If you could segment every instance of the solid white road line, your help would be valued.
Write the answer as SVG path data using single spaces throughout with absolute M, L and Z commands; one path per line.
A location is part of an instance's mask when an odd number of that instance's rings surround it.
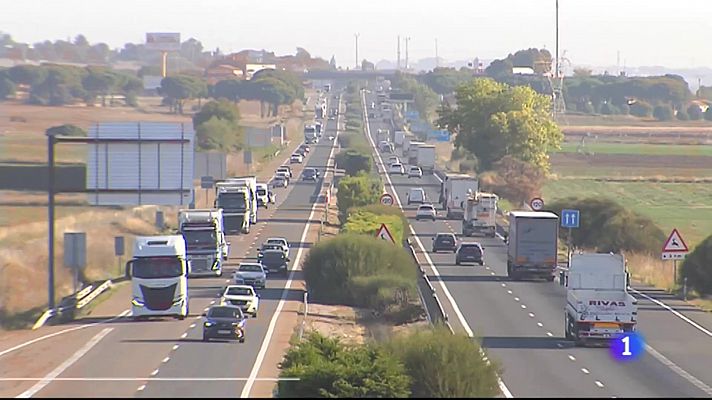
M 30 398 L 40 391 L 53 381 L 56 378 L 93 348 L 100 340 L 113 330 L 113 328 L 105 328 L 96 335 L 81 348 L 38 382 L 29 389 L 15 397 L 18 398 Z
M 304 248 L 300 245 L 286 284 L 276 310 L 272 316 L 269 326 L 248 379 L 244 386 L 240 396 L 242 398 L 250 397 L 250 392 L 256 379 L 257 374 L 263 362 L 275 328 L 277 320 L 285 303 L 287 294 L 291 287 L 295 271 L 300 267 L 300 263 Z M 339 134 L 338 127 L 338 119 L 337 121 L 337 131 L 331 146 L 331 150 L 327 162 L 327 166 L 324 176 L 325 179 L 329 171 L 328 167 L 332 159 Z M 304 243 L 305 240 L 312 223 L 308 222 L 305 226 L 299 243 Z M 319 203 L 315 202 L 312 206 L 307 221 L 311 221 Z M 339 102 L 338 109 L 341 110 L 341 96 Z
M 84 378 L 80 377 L 62 378 L 53 378 L 53 381 L 68 382 L 120 382 L 143 381 L 151 382 L 152 381 L 174 381 L 179 382 L 183 381 L 187 382 L 224 381 L 228 382 L 233 381 L 245 381 L 249 379 L 236 377 L 232 378 L 210 377 L 156 377 L 152 378 L 140 377 L 92 377 Z M 0 382 L 29 381 L 40 381 L 45 378 L 0 378 Z M 299 381 L 301 378 L 256 378 L 255 381 Z
M 421 250 L 423 255 L 434 274 L 438 278 L 437 280 L 443 292 L 450 303 L 461 325 L 469 337 L 474 337 L 474 334 L 444 282 L 440 278 L 440 274 L 412 226 L 409 223 L 409 230 Z M 365 95 L 362 91 L 361 96 L 362 96 L 363 110 L 365 122 L 365 131 L 367 138 L 370 143 L 381 166 L 385 165 L 382 159 L 371 136 L 370 128 L 369 124 L 367 111 L 365 107 Z M 387 171 L 384 176 L 399 208 L 403 211 L 403 207 L 398 194 L 395 189 Z M 499 387 L 505 397 L 510 398 L 514 397 L 499 376 L 497 376 Z M 434 175 L 442 184 L 442 180 L 435 174 Z
M 101 322 L 92 323 L 71 328 L 43 336 L 23 343 L 8 349 L 0 351 L 0 357 L 35 343 L 41 341 L 64 334 L 70 332 L 87 328 L 111 322 L 118 319 L 126 316 L 130 314 L 130 310 L 125 310 L 117 316 L 105 321 Z
M 663 364 L 671 369 L 680 376 L 704 392 L 709 396 L 712 396 L 712 388 L 689 373 L 677 365 L 650 346 L 646 344 L 646 350 L 654 357 Z
M 635 289 L 631 288 L 631 291 L 651 301 L 665 309 L 705 334 L 708 336 L 712 337 L 712 332 L 706 329 L 682 314 L 662 302 L 643 293 Z

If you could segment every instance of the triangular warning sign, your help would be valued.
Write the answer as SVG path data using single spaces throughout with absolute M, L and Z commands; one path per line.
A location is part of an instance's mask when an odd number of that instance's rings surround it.
M 376 234 L 377 237 L 382 239 L 384 240 L 388 240 L 393 243 L 395 243 L 395 241 L 393 238 L 386 225 L 382 223 L 379 229 Z
M 678 229 L 673 229 L 673 230 L 666 241 L 663 247 L 663 252 L 688 252 L 688 248 L 681 236 L 677 230 Z

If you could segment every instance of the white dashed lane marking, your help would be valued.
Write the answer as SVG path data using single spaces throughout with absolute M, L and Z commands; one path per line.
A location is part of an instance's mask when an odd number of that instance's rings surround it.
M 530 312 L 529 314 L 528 314 L 530 318 L 534 318 L 536 316 L 534 314 Z
M 540 327 L 543 327 L 543 324 L 540 322 L 539 322 L 536 324 Z
M 150 375 L 153 376 L 157 375 L 159 372 L 159 370 L 158 369 L 154 370 Z
M 170 359 L 170 357 L 165 357 L 162 361 L 162 363 L 167 363 Z
M 508 290 L 507 293 L 511 295 L 513 292 L 510 290 Z
M 522 304 L 521 307 L 522 309 L 526 309 L 527 308 L 526 305 Z
M 174 351 L 178 349 L 179 347 L 179 345 L 177 344 L 173 346 L 172 350 Z
M 570 355 L 568 355 L 568 357 L 571 361 L 575 361 L 576 359 L 574 356 Z
M 183 333 L 181 336 L 182 339 L 186 338 L 188 334 L 187 333 Z
M 581 371 L 585 374 L 590 374 L 590 371 L 585 368 L 581 368 Z
M 550 332 L 545 333 L 547 334 L 547 336 L 551 337 L 554 335 Z
M 506 284 L 505 283 L 501 283 L 502 288 L 503 287 L 506 287 Z
M 142 385 L 138 387 L 137 390 L 138 391 L 143 391 L 145 389 L 146 385 Z
M 595 383 L 599 388 L 603 388 L 604 387 L 603 383 L 602 383 L 599 381 L 595 381 Z
M 190 328 L 193 328 L 197 325 L 194 323 L 190 325 Z
M 518 302 L 520 301 L 519 297 L 515 297 L 514 300 Z

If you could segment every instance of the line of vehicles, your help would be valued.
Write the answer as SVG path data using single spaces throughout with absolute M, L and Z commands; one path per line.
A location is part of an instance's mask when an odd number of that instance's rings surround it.
M 581 346 L 594 341 L 606 341 L 635 330 L 637 323 L 637 300 L 628 292 L 629 280 L 625 258 L 621 254 L 603 253 L 585 253 L 571 254 L 566 267 L 559 267 L 559 216 L 549 211 L 517 211 L 508 212 L 508 229 L 502 231 L 507 247 L 507 275 L 511 280 L 540 279 L 551 282 L 560 274 L 560 284 L 566 288 L 566 302 L 564 320 L 566 338 Z M 480 191 L 478 179 L 466 174 L 446 173 L 442 180 L 439 202 L 445 212 L 445 219 L 462 221 L 461 236 L 466 238 L 478 235 L 494 238 L 497 234 L 498 195 Z M 435 155 L 433 146 L 417 141 L 415 137 L 402 130 L 396 130 L 392 138 L 387 131 L 377 130 L 378 150 L 384 155 L 394 153 L 393 148 L 401 148 L 404 161 L 394 154 L 388 157 L 388 173 L 420 178 L 423 172 L 431 173 L 434 168 Z M 446 251 L 454 253 L 456 266 L 469 262 L 484 265 L 485 248 L 480 242 L 459 239 L 454 233 L 440 231 L 432 239 L 432 252 Z M 422 187 L 410 187 L 407 193 L 407 205 L 418 204 L 415 216 L 416 221 L 435 221 L 438 216 L 433 204 Z

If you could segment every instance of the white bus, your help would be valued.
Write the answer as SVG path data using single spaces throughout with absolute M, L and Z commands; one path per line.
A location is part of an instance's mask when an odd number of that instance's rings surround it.
M 184 238 L 178 234 L 169 236 L 156 236 L 136 237 L 133 250 L 133 257 L 126 265 L 126 273 L 132 282 L 132 315 L 134 319 L 141 319 L 151 316 L 173 316 L 182 320 L 189 314 L 188 282 L 189 264 L 186 258 L 186 246 Z

